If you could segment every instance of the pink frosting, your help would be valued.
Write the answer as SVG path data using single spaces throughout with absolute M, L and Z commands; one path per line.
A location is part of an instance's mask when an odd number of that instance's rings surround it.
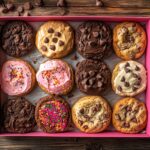
M 27 92 L 31 87 L 31 83 L 32 77 L 31 79 L 31 74 L 30 70 L 26 64 L 22 61 L 12 60 L 8 60 L 10 61 L 5 62 L 2 68 L 2 75 L 1 86 L 3 91 L 9 95 L 12 96 L 23 94 Z
M 41 64 L 39 69 L 36 75 L 36 78 L 37 80 L 40 84 L 41 85 L 46 88 L 49 93 L 56 94 L 60 94 L 71 86 L 72 82 L 71 77 L 71 71 L 70 67 L 67 66 L 63 61 L 59 60 L 49 60 L 42 64 Z

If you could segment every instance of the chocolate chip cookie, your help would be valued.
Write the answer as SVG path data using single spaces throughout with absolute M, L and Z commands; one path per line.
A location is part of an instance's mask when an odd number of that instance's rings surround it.
M 50 21 L 45 23 L 44 23 L 39 29 L 36 35 L 36 46 L 39 51 L 40 52 L 45 56 L 51 58 L 61 58 L 65 56 L 71 52 L 73 48 L 74 42 L 74 34 L 73 30 L 71 26 L 65 22 L 59 21 Z
M 112 117 L 113 124 L 117 131 L 119 131 L 125 133 L 137 133 L 141 131 L 146 127 L 147 121 L 147 110 L 145 104 L 134 98 L 128 97 L 130 98 L 125 98 L 118 101 L 115 105 L 113 111 L 113 119 Z
M 34 46 L 34 31 L 31 25 L 30 26 L 27 22 L 21 21 L 9 21 L 3 26 L 1 36 L 1 43 L 3 51 L 7 54 L 14 57 L 20 57 L 25 55 L 33 50 Z
M 14 98 L 8 101 L 4 106 L 4 127 L 7 132 L 16 133 L 25 133 L 33 131 L 33 127 L 34 128 L 36 124 L 34 116 L 35 110 L 35 106 L 33 105 L 28 101 L 25 98 L 21 97 L 23 98 L 17 97 L 19 98 Z
M 144 29 L 139 23 L 133 22 L 124 22 L 117 25 L 116 26 L 113 30 L 113 44 L 116 55 L 121 58 L 125 60 L 137 59 L 138 58 L 142 56 L 145 51 L 147 42 L 147 38 L 146 33 Z
M 107 89 L 111 82 L 111 73 L 109 69 L 105 63 L 103 62 L 98 61 L 94 60 L 83 60 L 83 61 L 78 63 L 75 74 L 77 87 L 83 92 L 88 94 L 95 95 L 99 95 Z
M 146 89 L 147 81 L 147 75 L 146 70 L 143 65 L 135 61 L 123 61 L 116 65 L 116 66 L 113 71 L 112 76 L 112 87 L 116 94 L 120 95 L 121 96 L 134 96 L 142 92 Z
M 106 100 L 99 96 L 86 96 L 81 98 L 73 105 L 72 110 L 72 118 L 75 125 L 75 126 L 83 132 L 88 133 L 96 133 L 101 132 L 107 129 L 111 121 L 111 109 L 109 105 Z
M 84 57 L 90 59 L 98 59 L 98 60 L 103 58 L 104 56 L 108 56 L 108 52 L 109 54 L 112 48 L 112 32 L 109 26 L 106 24 L 102 22 L 94 21 L 96 22 L 86 22 L 80 25 L 77 30 L 76 33 L 76 46 L 79 53 Z

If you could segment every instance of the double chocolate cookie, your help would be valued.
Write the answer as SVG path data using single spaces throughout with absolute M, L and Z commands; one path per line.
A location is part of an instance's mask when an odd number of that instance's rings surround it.
M 24 133 L 31 132 L 35 126 L 36 124 L 34 117 L 35 110 L 35 106 L 33 105 L 28 101 L 24 98 L 15 98 L 10 100 L 5 104 L 4 109 L 4 127 L 7 132 L 16 133 Z
M 25 55 L 31 51 L 33 50 L 34 46 L 34 31 L 32 27 L 27 23 L 23 21 L 11 21 L 9 22 L 8 22 L 3 26 L 1 36 L 1 43 L 3 51 L 9 55 L 15 57 L 20 57 Z
M 86 22 L 80 25 L 77 30 L 76 35 L 76 43 L 78 52 L 84 57 L 90 59 L 102 59 L 105 55 L 106 53 L 108 56 L 108 52 L 111 50 L 112 46 L 112 32 L 109 26 L 102 22 L 98 22 L 94 21 L 96 22 Z
M 82 62 L 78 63 L 75 74 L 77 87 L 83 92 L 88 94 L 95 95 L 100 95 L 102 91 L 103 92 L 104 92 L 110 84 L 111 78 L 111 73 L 109 69 L 105 63 L 103 62 L 98 61 L 94 60 L 83 60 Z

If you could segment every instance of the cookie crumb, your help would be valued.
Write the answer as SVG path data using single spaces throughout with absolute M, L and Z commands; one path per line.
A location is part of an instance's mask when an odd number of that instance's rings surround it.
M 44 1 L 42 0 L 34 0 L 34 5 L 37 7 L 43 7 L 44 5 Z
M 24 7 L 23 6 L 19 6 L 17 9 L 18 13 L 23 13 L 24 11 Z
M 57 7 L 65 7 L 66 5 L 66 1 L 64 0 L 58 0 L 57 3 Z
M 2 7 L 1 12 L 5 14 L 9 12 L 8 8 L 4 7 Z
M 70 93 L 66 96 L 69 98 L 73 97 L 74 95 L 71 93 Z
M 31 2 L 28 2 L 24 3 L 24 8 L 25 10 L 29 10 L 33 9 L 33 6 Z
M 78 58 L 76 54 L 74 54 L 71 58 L 71 60 L 77 60 Z
M 26 11 L 23 15 L 24 16 L 31 16 L 30 12 Z
M 96 6 L 101 7 L 105 6 L 104 5 L 104 3 L 100 0 L 96 0 Z

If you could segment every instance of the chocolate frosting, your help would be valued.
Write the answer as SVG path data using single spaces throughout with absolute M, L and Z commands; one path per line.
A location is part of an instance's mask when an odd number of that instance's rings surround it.
M 94 60 L 83 60 L 82 62 L 78 63 L 76 70 L 76 82 L 77 86 L 82 92 L 93 95 L 100 95 L 102 91 L 103 92 L 104 92 L 110 84 L 111 77 L 111 73 L 109 69 L 105 63 L 103 62 L 98 61 Z
M 4 107 L 4 127 L 7 132 L 16 133 L 24 133 L 31 132 L 35 126 L 36 124 L 34 117 L 35 110 L 35 106 L 33 105 L 24 98 L 15 98 L 17 99 L 12 99 L 7 102 Z
M 107 56 L 109 51 L 109 54 L 112 47 L 112 32 L 109 26 L 105 24 L 102 22 L 98 22 L 94 21 L 96 22 L 86 22 L 80 25 L 77 30 L 76 35 L 76 43 L 78 52 L 84 57 L 90 59 L 102 59 L 107 53 Z

